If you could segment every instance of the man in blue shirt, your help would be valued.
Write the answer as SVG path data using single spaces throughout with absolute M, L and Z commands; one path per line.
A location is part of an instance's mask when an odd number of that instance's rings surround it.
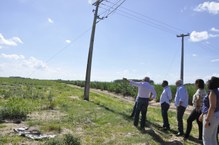
M 189 99 L 188 93 L 184 85 L 183 86 L 183 82 L 182 80 L 178 80 L 177 82 L 176 80 L 177 92 L 176 90 L 175 101 L 175 105 L 177 109 L 177 115 L 178 127 L 178 131 L 177 136 L 182 136 L 184 135 L 183 126 L 183 117 L 185 110 L 188 105 L 188 97 Z

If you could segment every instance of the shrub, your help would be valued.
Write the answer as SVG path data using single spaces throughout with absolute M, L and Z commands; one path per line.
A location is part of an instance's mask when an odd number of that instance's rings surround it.
M 72 135 L 73 134 L 66 134 L 64 137 L 64 144 L 67 145 L 80 145 L 80 140 Z
M 48 140 L 45 144 L 46 145 L 80 145 L 80 143 L 79 139 L 70 134 L 65 134 L 63 139 L 61 138 L 56 138 Z
M 5 119 L 19 119 L 23 120 L 26 119 L 28 112 L 29 114 L 29 109 L 27 103 L 28 102 L 21 98 L 9 98 L 9 100 L 4 104 L 3 104 L 1 109 L 0 110 L 0 118 L 4 120 Z

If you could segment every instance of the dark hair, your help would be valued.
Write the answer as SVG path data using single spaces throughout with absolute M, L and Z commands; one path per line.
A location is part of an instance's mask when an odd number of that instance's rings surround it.
M 217 77 L 213 77 L 215 76 L 211 77 L 212 78 L 208 81 L 207 85 L 208 89 L 212 90 L 215 89 L 219 88 L 219 78 Z
M 163 83 L 165 86 L 168 86 L 168 81 L 164 80 Z
M 204 89 L 204 81 L 202 79 L 198 79 L 195 81 L 195 85 L 196 84 L 198 88 L 203 89 Z

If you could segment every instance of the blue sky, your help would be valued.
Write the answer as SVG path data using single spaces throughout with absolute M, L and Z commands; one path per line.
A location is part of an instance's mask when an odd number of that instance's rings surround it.
M 180 1 L 172 0 L 140 0 L 136 1 L 130 0 L 126 0 L 119 8 L 105 19 L 97 23 L 94 47 L 92 67 L 91 80 L 96 81 L 111 81 L 125 77 L 139 79 L 148 76 L 157 83 L 167 80 L 173 84 L 180 76 L 180 64 L 181 38 L 177 38 L 175 35 L 191 33 L 190 37 L 185 37 L 185 57 L 184 78 L 186 83 L 193 83 L 196 79 L 201 78 L 205 80 L 209 79 L 212 75 L 219 76 L 219 1 L 187 0 Z M 93 14 L 94 5 L 89 4 L 95 1 L 81 0 L 0 0 L 0 77 L 17 76 L 46 79 L 85 80 L 85 75 Z M 105 16 L 124 0 L 108 0 L 101 3 L 99 11 L 100 17 Z

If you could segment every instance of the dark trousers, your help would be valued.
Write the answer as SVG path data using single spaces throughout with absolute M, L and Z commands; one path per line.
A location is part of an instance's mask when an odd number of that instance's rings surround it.
M 202 121 L 201 123 L 198 119 L 201 114 L 201 111 L 199 112 L 196 111 L 196 109 L 194 109 L 189 116 L 187 120 L 187 127 L 185 137 L 188 138 L 192 129 L 192 123 L 195 119 L 198 125 L 199 131 L 199 139 L 202 139 Z
M 161 104 L 161 110 L 163 121 L 163 127 L 170 128 L 169 122 L 168 119 L 168 110 L 170 106 L 168 103 L 165 102 Z
M 143 128 L 145 127 L 146 116 L 147 110 L 149 99 L 147 98 L 138 98 L 136 109 L 136 111 L 134 117 L 134 126 L 138 126 L 140 111 L 141 113 L 141 118 L 140 127 Z
M 137 102 L 134 103 L 136 104 L 134 104 L 132 112 L 131 117 L 134 117 L 136 110 Z
M 177 114 L 178 128 L 179 133 L 184 134 L 183 129 L 183 116 L 186 108 L 182 106 L 178 106 L 180 107 L 177 107 Z

